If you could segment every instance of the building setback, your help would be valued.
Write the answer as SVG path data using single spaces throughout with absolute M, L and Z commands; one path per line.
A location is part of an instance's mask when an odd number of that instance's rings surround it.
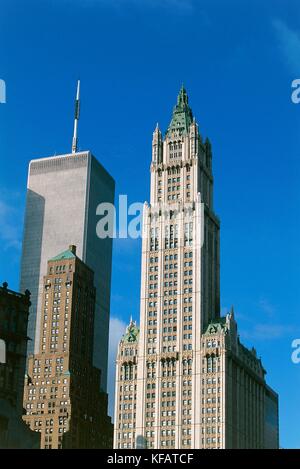
M 266 385 L 264 369 L 255 352 L 247 350 L 238 340 L 233 312 L 225 318 L 220 317 L 219 220 L 213 208 L 212 148 L 208 139 L 203 141 L 188 101 L 186 90 L 182 86 L 173 111 L 172 119 L 164 138 L 157 125 L 153 135 L 152 150 L 150 203 L 144 206 L 141 282 L 140 327 L 131 322 L 125 335 L 120 342 L 117 356 L 114 443 L 114 448 L 173 448 L 177 449 L 218 448 L 253 448 L 278 447 L 278 396 Z
M 23 389 L 26 359 L 27 339 L 27 329 L 30 301 L 30 292 L 27 290 L 24 295 L 8 289 L 8 285 L 6 281 L 0 289 L 0 449 L 10 448 L 21 449 L 19 448 L 33 449 L 39 447 L 39 435 L 33 433 L 27 428 L 22 419 L 23 411 Z
M 208 325 L 202 337 L 201 349 L 202 353 L 201 412 L 201 440 L 200 444 L 202 448 L 251 449 L 278 449 L 279 445 L 278 416 L 278 395 L 266 384 L 265 377 L 266 372 L 254 348 L 249 351 L 240 341 L 237 330 L 237 326 L 232 308 L 230 313 Z
M 94 286 L 94 275 L 92 270 L 76 256 L 76 246 L 72 246 L 48 262 L 48 270 L 43 279 L 43 290 L 41 308 L 41 323 L 39 352 L 29 357 L 24 394 L 24 406 L 26 413 L 23 418 L 32 431 L 41 433 L 41 448 L 46 449 L 95 448 L 112 448 L 113 427 L 107 413 L 107 394 L 101 390 L 101 371 L 93 366 L 93 352 L 95 309 L 96 290 Z
M 98 204 L 103 202 L 114 203 L 114 180 L 92 154 L 88 151 L 84 151 L 34 160 L 29 163 L 26 207 L 24 229 L 20 287 L 21 291 L 28 288 L 31 292 L 31 305 L 29 318 L 28 335 L 31 340 L 28 347 L 28 354 L 37 353 L 39 349 L 41 322 L 43 278 L 47 271 L 47 260 L 65 249 L 66 244 L 72 244 L 77 246 L 78 256 L 93 269 L 96 289 L 96 301 L 94 335 L 94 351 L 93 355 L 94 365 L 102 370 L 102 387 L 106 391 L 108 345 L 110 306 L 111 269 L 112 257 L 112 238 L 101 239 L 97 237 L 96 226 L 99 219 L 96 213 Z

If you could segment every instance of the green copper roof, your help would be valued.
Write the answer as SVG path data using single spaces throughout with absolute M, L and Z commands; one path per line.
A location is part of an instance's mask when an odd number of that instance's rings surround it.
M 66 260 L 71 259 L 77 258 L 76 257 L 76 255 L 69 249 L 65 251 L 54 257 L 49 260 L 52 261 L 58 261 L 66 259 Z
M 130 323 L 126 329 L 126 333 L 122 338 L 123 342 L 132 343 L 136 342 L 138 341 L 139 333 L 139 328 L 137 327 L 135 322 L 131 320 Z
M 226 321 L 226 317 L 221 317 L 217 319 L 216 319 L 208 325 L 204 333 L 206 335 L 215 334 L 227 329 Z
M 177 104 L 174 106 L 172 119 L 167 131 L 166 134 L 170 136 L 173 131 L 178 131 L 180 135 L 184 133 L 188 132 L 189 127 L 193 120 L 193 116 L 192 111 L 188 104 L 188 98 L 187 93 L 183 85 L 180 90 L 179 94 L 177 98 Z

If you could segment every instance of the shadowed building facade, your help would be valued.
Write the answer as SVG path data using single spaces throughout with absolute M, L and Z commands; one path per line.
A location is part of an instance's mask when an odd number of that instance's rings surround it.
M 114 448 L 167 448 L 174 449 L 264 447 L 278 447 L 278 408 L 277 395 L 266 386 L 263 368 L 256 355 L 241 345 L 237 337 L 233 313 L 225 318 L 220 318 L 220 272 L 219 219 L 214 213 L 213 202 L 212 149 L 208 139 L 203 140 L 189 104 L 186 90 L 182 87 L 178 96 L 170 124 L 164 137 L 157 126 L 153 135 L 152 148 L 150 204 L 144 205 L 141 281 L 140 324 L 134 341 L 130 342 L 128 334 L 121 340 L 117 357 Z M 268 407 L 269 421 L 270 425 L 266 425 Z M 135 329 L 136 325 L 130 324 L 128 328 Z M 130 357 L 133 352 L 134 362 Z
M 94 286 L 94 275 L 92 270 L 76 256 L 76 246 L 72 246 L 48 262 L 48 269 L 43 281 L 40 340 L 38 353 L 29 357 L 24 396 L 24 406 L 26 413 L 24 420 L 31 429 L 41 434 L 41 448 L 52 449 L 85 448 L 112 448 L 112 436 L 113 428 L 110 419 L 107 415 L 107 394 L 101 391 L 101 371 L 93 366 L 93 349 L 96 290 Z
M 23 411 L 23 393 L 27 343 L 27 329 L 30 301 L 30 292 L 27 290 L 24 295 L 8 289 L 8 285 L 6 281 L 0 289 L 0 448 L 33 449 L 39 447 L 39 435 L 33 433 L 27 428 L 22 419 Z

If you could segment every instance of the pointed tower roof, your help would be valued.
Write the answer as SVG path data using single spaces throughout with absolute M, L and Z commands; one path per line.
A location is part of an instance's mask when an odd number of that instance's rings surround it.
M 188 103 L 188 96 L 186 90 L 183 85 L 182 85 L 177 98 L 177 103 L 173 109 L 173 113 L 172 117 L 171 122 L 166 133 L 169 136 L 171 136 L 172 132 L 176 131 L 180 134 L 188 132 L 189 127 L 193 120 L 193 114 L 191 109 Z
M 161 131 L 159 127 L 159 125 L 157 122 L 155 129 L 153 133 L 153 135 L 161 135 Z
M 126 329 L 126 333 L 123 335 L 122 340 L 124 342 L 129 343 L 133 343 L 138 341 L 139 335 L 139 328 L 137 327 L 136 322 L 132 320 L 132 315 L 130 318 L 130 322 Z
M 65 251 L 50 259 L 49 261 L 58 261 L 66 259 L 72 259 L 76 258 L 76 250 L 75 246 L 70 246 L 68 247 L 70 248 Z

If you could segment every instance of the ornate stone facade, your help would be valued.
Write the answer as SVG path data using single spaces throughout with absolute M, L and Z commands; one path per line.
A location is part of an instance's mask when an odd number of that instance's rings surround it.
M 220 318 L 219 221 L 213 209 L 212 149 L 208 139 L 203 141 L 188 101 L 187 92 L 181 87 L 170 124 L 164 138 L 157 125 L 153 135 L 152 149 L 150 205 L 145 204 L 143 222 L 140 322 L 139 333 L 131 346 L 123 337 L 119 347 L 117 364 L 114 447 L 119 448 L 166 448 L 173 449 L 265 447 L 265 405 L 266 387 L 262 365 L 254 354 L 241 345 L 236 335 L 233 313 L 226 318 Z M 273 430 L 276 435 L 277 396 L 270 391 L 273 399 Z M 129 364 L 123 353 L 133 353 L 132 374 L 124 371 Z M 278 446 L 278 437 L 270 440 L 273 446 Z
M 122 448 L 134 448 L 136 435 L 135 431 L 136 425 L 137 391 L 137 358 L 138 348 L 139 330 L 135 323 L 131 320 L 124 335 L 119 343 L 116 366 L 115 403 L 115 417 L 118 422 L 119 429 L 116 433 L 117 447 L 122 443 Z
M 24 393 L 24 406 L 26 413 L 24 420 L 33 431 L 41 433 L 41 449 L 90 448 L 112 448 L 112 435 L 113 429 L 110 419 L 107 415 L 107 394 L 101 391 L 101 371 L 93 366 L 93 355 L 95 300 L 94 273 L 76 255 L 76 247 L 71 245 L 68 250 L 51 259 L 48 263 L 47 275 L 44 275 L 39 353 L 29 357 L 28 370 Z

